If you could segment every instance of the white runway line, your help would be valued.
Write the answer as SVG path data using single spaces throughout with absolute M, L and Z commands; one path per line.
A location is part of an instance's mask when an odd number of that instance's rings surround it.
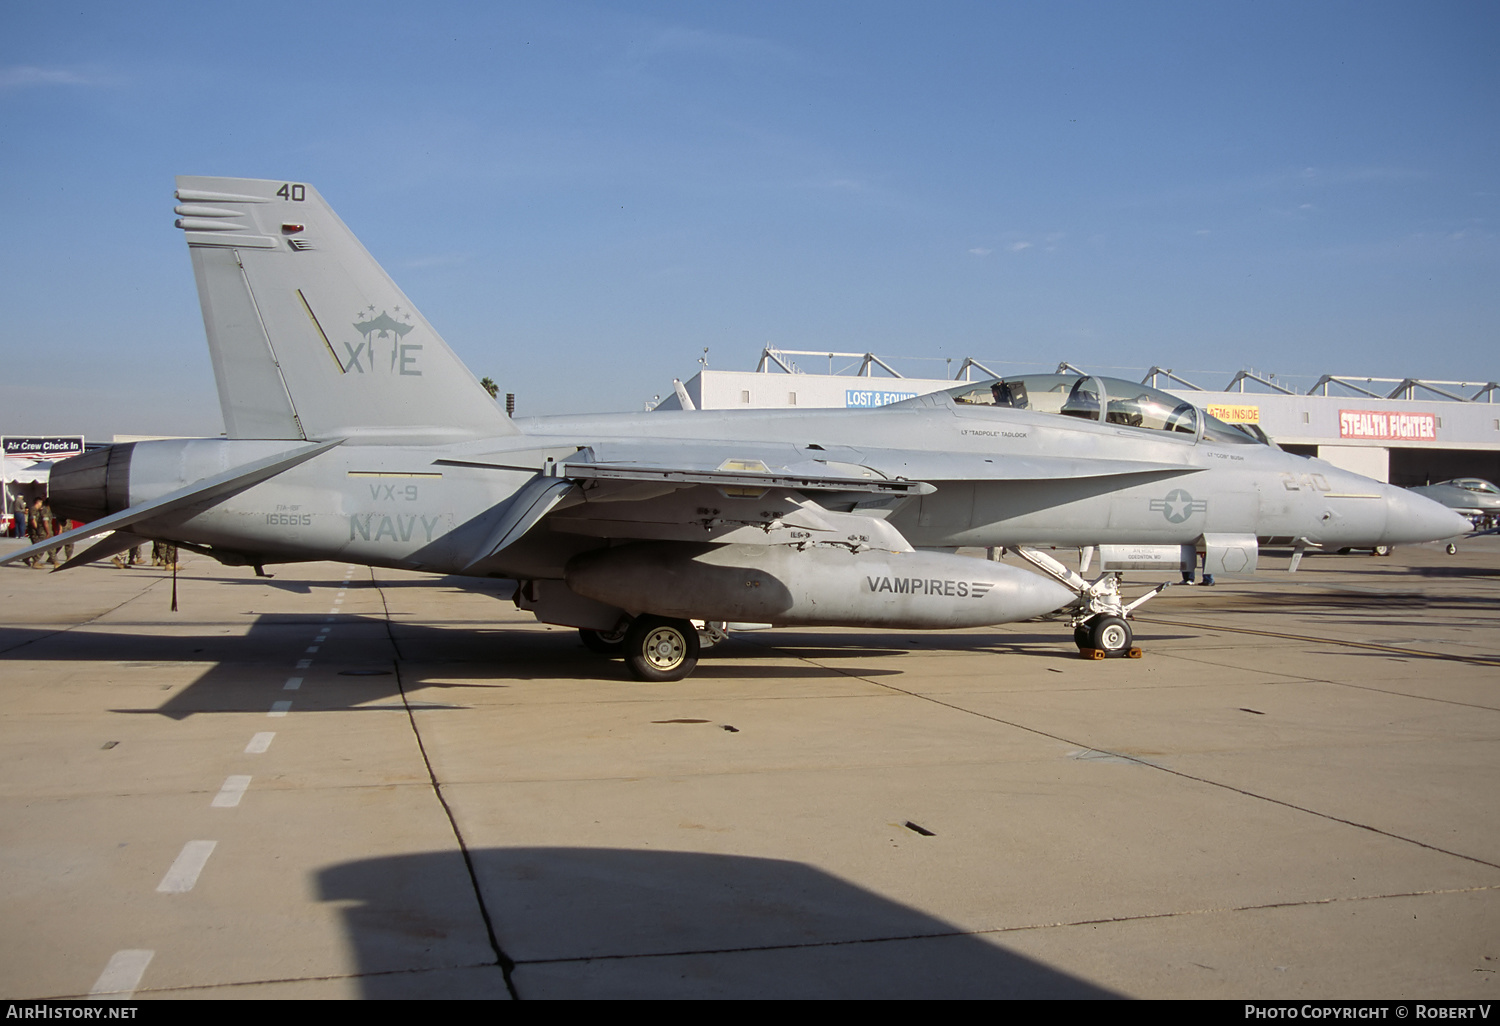
M 300 689 L 304 678 L 300 677 L 292 677 L 287 679 L 283 687 L 284 690 L 296 690 Z
M 274 702 L 268 715 L 271 717 L 285 717 L 292 706 L 292 702 L 288 700 L 284 700 Z
M 304 660 L 299 660 L 294 668 L 299 669 L 306 669 L 310 668 L 312 664 L 312 660 L 308 659 L 302 659 Z
M 191 890 L 197 882 L 198 877 L 216 846 L 217 841 L 195 840 L 187 843 L 156 889 L 160 893 L 185 893 Z
M 318 652 L 320 648 L 316 645 L 314 645 L 309 647 L 304 651 L 308 654 L 314 654 Z
M 144 949 L 125 949 L 117 952 L 112 956 L 90 991 L 90 997 L 126 1000 L 132 997 L 147 967 L 154 956 L 154 950 Z
M 228 808 L 238 806 L 252 779 L 250 775 L 230 775 L 226 780 L 211 803 L 211 807 L 222 808 Z
M 267 751 L 275 736 L 275 732 L 258 732 L 252 738 L 243 751 L 247 754 L 261 754 Z

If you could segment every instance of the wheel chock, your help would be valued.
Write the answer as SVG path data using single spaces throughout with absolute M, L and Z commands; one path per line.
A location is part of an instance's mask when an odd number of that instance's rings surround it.
M 1080 658 L 1091 660 L 1104 660 L 1111 654 L 1104 650 L 1084 647 L 1079 649 Z M 1143 650 L 1138 647 L 1132 647 L 1127 650 L 1117 653 L 1121 658 L 1139 659 L 1143 657 Z

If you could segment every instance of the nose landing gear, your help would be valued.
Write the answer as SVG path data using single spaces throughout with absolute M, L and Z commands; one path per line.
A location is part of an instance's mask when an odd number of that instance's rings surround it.
M 1132 646 L 1133 633 L 1127 621 L 1119 616 L 1097 615 L 1074 628 L 1074 639 L 1084 657 L 1095 659 L 1117 656 L 1141 658 L 1141 649 Z
M 1141 658 L 1141 649 L 1133 646 L 1133 633 L 1127 619 L 1135 609 L 1164 590 L 1168 584 L 1159 585 L 1128 604 L 1124 603 L 1119 592 L 1119 579 L 1114 573 L 1106 573 L 1093 582 L 1089 582 L 1051 557 L 1037 550 L 1025 547 L 1018 547 L 1013 550 L 1030 564 L 1076 592 L 1079 597 L 1075 606 L 1071 607 L 1075 642 L 1084 658 L 1099 659 L 1113 656 Z

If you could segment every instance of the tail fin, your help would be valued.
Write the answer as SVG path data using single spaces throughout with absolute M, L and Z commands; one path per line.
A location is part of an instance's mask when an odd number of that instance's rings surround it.
M 178 177 L 176 214 L 189 246 L 228 437 L 284 439 L 377 438 L 422 444 L 518 433 L 515 426 L 310 184 L 227 178 Z

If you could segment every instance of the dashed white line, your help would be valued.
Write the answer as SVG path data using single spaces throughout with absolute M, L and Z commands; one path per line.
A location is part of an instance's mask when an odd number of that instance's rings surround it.
M 312 664 L 312 660 L 306 659 L 299 660 L 294 668 L 299 669 L 306 669 L 310 668 Z
M 283 687 L 284 690 L 296 690 L 300 689 L 304 678 L 300 677 L 292 677 L 287 679 Z
M 140 982 L 147 967 L 154 956 L 154 950 L 144 949 L 126 949 L 117 952 L 112 956 L 90 991 L 90 997 L 127 1000 L 132 997 Z
M 250 775 L 232 775 L 227 778 L 219 791 L 211 803 L 211 807 L 222 808 L 228 808 L 238 806 L 252 779 Z
M 216 846 L 217 841 L 195 840 L 186 844 L 156 889 L 163 893 L 185 893 L 191 890 L 197 882 L 198 877 Z
M 275 732 L 259 732 L 254 735 L 244 750 L 246 754 L 262 754 L 268 750 L 275 736 Z
M 292 706 L 291 700 L 274 701 L 268 716 L 273 717 L 285 717 Z
M 305 651 L 306 653 L 311 654 L 317 653 L 319 650 L 319 646 L 313 645 L 308 647 Z

